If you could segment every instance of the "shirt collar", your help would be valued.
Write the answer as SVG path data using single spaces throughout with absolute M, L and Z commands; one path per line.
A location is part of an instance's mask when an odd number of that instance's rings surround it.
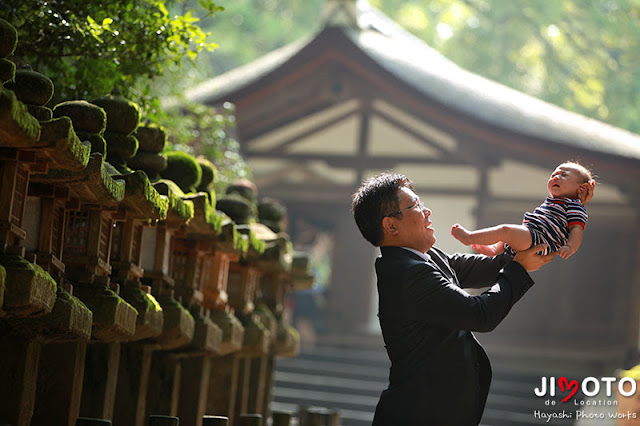
M 423 253 L 411 248 L 405 247 L 400 247 L 411 252 L 419 256 L 423 259 L 428 262 L 431 258 L 428 253 Z

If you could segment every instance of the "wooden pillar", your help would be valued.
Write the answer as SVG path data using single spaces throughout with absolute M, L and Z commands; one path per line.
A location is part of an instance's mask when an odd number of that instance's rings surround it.
M 264 399 L 266 375 L 266 364 L 263 359 L 268 355 L 271 344 L 271 333 L 260 321 L 259 317 L 255 312 L 255 300 L 256 290 L 261 273 L 256 267 L 249 263 L 231 263 L 229 270 L 228 289 L 230 306 L 234 309 L 243 324 L 245 331 L 242 348 L 239 353 L 240 360 L 239 383 L 236 399 L 235 415 L 250 413 L 262 413 L 262 404 Z
M 271 416 L 272 422 L 272 426 L 290 426 L 291 422 L 293 416 L 291 412 L 287 411 L 273 411 Z
M 269 393 L 268 390 L 271 376 L 269 370 L 270 360 L 272 356 L 269 354 L 265 354 L 259 357 L 250 358 L 250 375 L 249 390 L 247 402 L 247 408 L 245 412 L 250 413 L 259 413 L 266 417 L 267 406 L 265 405 L 266 401 L 266 397 Z
M 271 397 L 274 384 L 273 378 L 275 365 L 275 356 L 294 356 L 298 353 L 297 343 L 290 331 L 293 328 L 287 324 L 283 315 L 286 293 L 287 288 L 291 287 L 292 279 L 290 273 L 277 270 L 264 273 L 261 277 L 257 299 L 271 311 L 273 318 L 273 323 L 270 329 L 272 336 L 272 346 L 269 353 L 262 362 L 264 363 L 260 368 L 264 369 L 263 383 L 264 391 L 262 398 L 262 410 L 257 412 L 262 413 L 265 418 L 269 417 Z
M 239 380 L 240 364 L 240 360 L 234 353 L 223 356 L 214 358 L 212 361 L 206 412 L 212 415 L 225 416 L 229 418 L 229 423 L 233 424 L 236 402 L 236 398 Z
M 238 418 L 239 414 L 248 413 L 248 404 L 251 380 L 251 358 L 243 356 L 238 358 L 239 362 L 238 383 L 237 393 L 235 397 L 236 398 L 235 411 L 235 417 Z
M 152 344 L 138 343 L 126 343 L 121 346 L 114 414 L 113 419 L 115 424 L 129 425 L 134 426 L 145 426 L 146 407 L 152 356 L 156 345 Z
M 111 420 L 113 416 L 116 389 L 120 359 L 120 342 L 114 342 L 112 343 L 92 343 L 87 346 L 82 397 L 80 412 L 80 416 L 85 417 Z
M 245 414 L 238 415 L 237 426 L 263 426 L 263 416 L 260 414 L 250 413 Z
M 148 419 L 148 426 L 177 426 L 181 423 L 179 417 L 171 416 L 155 415 L 151 415 Z M 184 426 L 184 421 L 183 424 Z
M 266 419 L 271 415 L 271 411 L 270 406 L 271 405 L 273 388 L 275 385 L 274 377 L 275 365 L 275 356 L 276 355 L 272 354 L 267 357 L 265 369 L 266 369 L 265 380 L 264 384 L 265 388 L 265 391 L 263 395 L 262 408 L 261 412 Z
M 152 357 L 151 372 L 147 397 L 147 415 L 162 415 L 177 416 L 177 411 L 182 370 L 182 364 L 176 356 L 170 353 L 162 351 L 155 351 Z
M 210 389 L 209 384 L 211 373 L 211 356 L 198 356 L 196 357 L 187 357 L 182 359 L 182 369 L 179 400 L 178 410 L 178 414 L 181 424 L 191 426 L 198 426 L 202 425 L 202 419 L 207 411 L 207 404 L 208 394 Z
M 53 424 L 63 426 L 74 426 L 79 415 L 82 394 L 87 342 L 69 342 L 67 343 L 51 343 L 43 345 L 41 354 L 38 374 L 37 401 L 33 417 L 32 424 Z
M 202 426 L 226 426 L 230 423 L 228 417 L 224 416 L 215 416 L 207 415 L 203 417 L 203 419 Z
M 39 361 L 41 352 L 41 344 L 33 340 L 29 340 L 18 337 L 5 337 L 0 339 L 1 354 L 2 362 L 0 362 L 0 376 L 2 380 L 0 387 L 0 422 L 4 422 L 13 426 L 30 426 L 34 410 Z

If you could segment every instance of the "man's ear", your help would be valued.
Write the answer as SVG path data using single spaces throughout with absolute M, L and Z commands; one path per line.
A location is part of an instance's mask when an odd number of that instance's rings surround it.
M 390 217 L 387 217 L 383 218 L 382 223 L 383 231 L 391 235 L 396 235 L 398 232 L 395 225 L 395 221 L 394 218 Z

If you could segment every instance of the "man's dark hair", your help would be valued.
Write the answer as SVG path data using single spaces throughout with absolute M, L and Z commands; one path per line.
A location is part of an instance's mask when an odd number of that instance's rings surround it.
M 382 221 L 384 217 L 392 212 L 399 210 L 399 189 L 403 187 L 413 189 L 412 182 L 404 175 L 389 173 L 384 173 L 370 178 L 364 181 L 358 189 L 352 196 L 352 212 L 356 223 L 363 237 L 373 245 L 377 247 L 381 244 L 383 238 Z

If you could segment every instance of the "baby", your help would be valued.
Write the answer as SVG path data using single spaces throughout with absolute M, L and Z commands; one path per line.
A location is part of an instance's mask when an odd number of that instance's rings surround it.
M 562 258 L 567 259 L 577 251 L 580 245 L 588 217 L 585 207 L 593 195 L 595 183 L 591 172 L 583 166 L 574 162 L 566 162 L 558 166 L 552 174 L 547 185 L 549 195 L 543 204 L 532 213 L 525 213 L 522 225 L 504 224 L 470 232 L 458 224 L 452 225 L 451 234 L 465 245 L 472 245 L 473 249 L 482 254 L 493 256 L 506 251 L 512 254 L 529 248 L 534 245 L 547 243 L 545 254 L 557 251 Z

